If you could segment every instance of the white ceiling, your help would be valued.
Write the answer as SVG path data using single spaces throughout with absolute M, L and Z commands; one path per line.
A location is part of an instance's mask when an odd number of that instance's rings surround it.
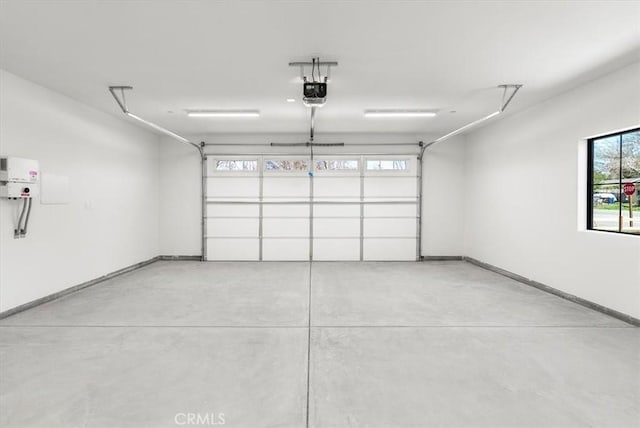
M 309 111 L 301 104 L 299 71 L 286 65 L 293 60 L 309 60 L 313 56 L 341 63 L 332 72 L 327 105 L 317 115 L 316 132 L 387 132 L 444 133 L 495 110 L 502 94 L 494 87 L 502 83 L 521 83 L 525 85 L 508 110 L 513 113 L 615 69 L 640 59 L 640 1 L 494 1 L 488 2 L 350 1 L 65 1 L 2 1 L 0 8 L 0 67 L 114 115 L 121 114 L 107 90 L 108 85 L 127 84 L 135 87 L 128 97 L 130 111 L 178 132 L 188 134 L 245 132 L 307 132 Z M 362 110 L 390 108 L 440 109 L 438 116 L 426 119 L 364 119 Z M 260 119 L 187 118 L 184 109 L 226 109 L 260 109 Z M 297 103 L 286 103 L 288 97 L 296 98 Z

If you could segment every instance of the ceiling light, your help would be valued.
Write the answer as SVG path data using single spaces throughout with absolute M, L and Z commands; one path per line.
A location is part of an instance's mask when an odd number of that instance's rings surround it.
M 436 111 L 424 110 L 408 110 L 365 110 L 364 115 L 366 117 L 384 117 L 401 118 L 405 118 L 432 117 L 436 115 Z
M 187 110 L 187 115 L 190 117 L 216 117 L 220 118 L 249 117 L 259 117 L 260 115 L 259 110 Z
M 288 98 L 287 97 L 286 102 L 291 103 L 295 102 L 296 100 L 293 98 Z

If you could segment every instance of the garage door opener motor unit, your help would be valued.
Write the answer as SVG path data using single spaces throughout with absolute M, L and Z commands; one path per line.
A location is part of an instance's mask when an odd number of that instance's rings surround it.
M 14 157 L 0 157 L 0 198 L 4 198 L 12 200 L 22 200 L 22 208 L 19 216 L 17 225 L 14 229 L 14 238 L 22 238 L 26 236 L 32 205 L 32 198 L 38 194 L 39 170 L 39 165 L 38 161 Z
M 327 93 L 327 83 L 329 79 L 330 70 L 332 66 L 336 66 L 339 64 L 334 61 L 322 61 L 318 58 L 314 57 L 311 62 L 290 62 L 289 66 L 300 67 L 300 76 L 303 81 L 303 102 L 306 107 L 321 107 L 326 103 Z M 310 76 L 305 75 L 304 70 L 305 66 L 311 66 L 311 72 Z M 321 66 L 326 66 L 326 73 L 323 77 L 321 70 Z

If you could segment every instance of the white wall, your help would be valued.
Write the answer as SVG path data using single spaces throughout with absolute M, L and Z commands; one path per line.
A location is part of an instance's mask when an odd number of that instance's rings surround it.
M 640 62 L 625 68 L 515 115 L 506 117 L 466 136 L 466 186 L 467 190 L 465 255 L 472 257 L 640 319 L 640 237 L 584 230 L 585 202 L 584 149 L 584 138 L 638 125 L 640 118 Z
M 160 146 L 160 186 L 161 192 L 159 217 L 160 231 L 160 255 L 201 256 L 201 170 L 200 155 L 196 149 L 171 139 L 162 139 Z
M 466 204 L 467 186 L 465 179 L 465 142 L 464 137 L 455 137 L 430 147 L 425 151 L 423 171 L 423 229 L 422 256 L 459 256 L 464 255 L 464 224 Z
M 423 202 L 423 256 L 463 255 L 463 198 L 457 194 L 463 182 L 463 139 L 453 139 L 426 151 L 423 175 L 425 195 L 429 195 Z M 160 248 L 163 255 L 200 255 L 200 171 L 199 156 L 196 150 L 164 137 L 161 146 L 161 206 L 160 227 L 162 231 Z M 364 146 L 368 143 L 415 143 L 420 140 L 429 141 L 429 135 L 399 134 L 316 134 L 316 142 L 343 142 L 348 145 L 344 148 L 316 149 L 315 154 L 349 152 L 371 153 L 375 152 L 404 153 L 416 151 L 414 147 Z M 190 136 L 191 141 L 204 141 L 208 144 L 268 144 L 272 142 L 305 142 L 309 137 L 305 134 L 210 134 L 212 135 Z M 265 147 L 217 146 L 207 146 L 207 153 L 238 153 L 265 152 Z M 308 154 L 309 148 L 272 148 L 266 147 L 267 151 Z
M 0 200 L 0 312 L 153 257 L 159 254 L 158 229 L 158 137 L 122 120 L 96 110 L 4 71 L 0 71 L 0 154 L 40 160 L 41 172 L 70 176 L 71 198 L 68 205 L 41 205 L 39 198 L 35 199 L 28 235 L 23 239 L 12 239 L 17 201 Z

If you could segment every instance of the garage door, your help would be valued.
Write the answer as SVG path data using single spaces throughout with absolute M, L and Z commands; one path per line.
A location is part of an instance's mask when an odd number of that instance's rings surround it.
M 207 260 L 417 260 L 418 208 L 419 200 L 416 156 L 317 156 L 313 158 L 301 156 L 207 156 L 207 207 L 206 211 L 207 233 Z

